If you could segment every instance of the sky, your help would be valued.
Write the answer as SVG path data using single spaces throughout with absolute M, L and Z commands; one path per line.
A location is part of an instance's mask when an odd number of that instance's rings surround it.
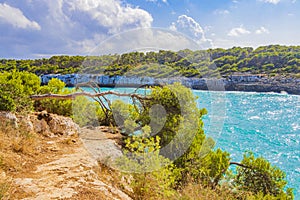
M 221 48 L 230 48 L 234 46 L 248 46 L 256 48 L 263 45 L 277 44 L 286 45 L 300 45 L 300 0 L 17 0 L 0 0 L 0 58 L 15 58 L 20 59 L 49 57 L 53 55 L 94 55 L 113 53 L 121 53 L 135 51 L 160 50 L 158 49 L 178 50 L 187 48 L 194 49 Z

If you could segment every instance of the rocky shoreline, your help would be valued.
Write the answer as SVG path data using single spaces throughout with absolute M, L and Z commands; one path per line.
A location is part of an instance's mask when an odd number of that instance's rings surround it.
M 190 78 L 182 77 L 160 78 L 147 77 L 127 76 L 110 76 L 104 75 L 82 74 L 48 74 L 40 76 L 42 84 L 46 84 L 53 78 L 59 79 L 65 83 L 68 87 L 73 87 L 77 85 L 77 84 L 91 82 L 95 83 L 101 87 L 141 87 L 147 85 L 160 85 L 171 84 L 175 82 L 180 82 L 184 85 L 190 88 L 198 90 L 225 91 L 234 91 L 257 92 L 271 92 L 282 93 L 282 92 L 290 94 L 300 95 L 300 78 L 273 77 L 269 77 L 258 75 L 250 75 L 240 74 L 218 79 L 214 78 Z

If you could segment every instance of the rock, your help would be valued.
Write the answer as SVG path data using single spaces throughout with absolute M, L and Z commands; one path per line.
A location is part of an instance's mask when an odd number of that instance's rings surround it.
M 49 126 L 48 125 L 48 124 L 45 119 L 43 119 L 39 120 L 36 115 L 33 115 L 28 118 L 30 118 L 30 122 L 31 122 L 33 126 L 34 132 L 41 134 L 48 137 L 52 137 L 53 135 L 53 133 L 51 131 Z
M 50 114 L 50 116 L 48 117 L 52 118 L 48 121 L 48 125 L 52 133 L 57 134 L 69 136 L 80 133 L 79 132 L 79 127 L 71 118 L 57 115 L 55 114 Z
M 79 133 L 79 127 L 71 118 L 48 113 L 44 111 L 43 112 L 39 112 L 31 114 L 25 115 L 16 115 L 12 113 L 8 112 L 0 112 L 0 126 L 5 126 L 11 125 L 15 128 L 19 128 L 28 132 L 34 133 L 33 132 L 41 134 L 47 137 L 52 137 L 55 135 L 59 135 L 70 136 Z
M 51 119 L 49 112 L 48 114 L 47 111 L 43 110 L 45 111 L 41 111 L 40 114 L 39 112 L 37 116 L 38 120 L 45 119 L 46 121 L 50 121 Z
M 27 116 L 22 115 L 18 115 L 17 117 L 19 121 L 19 127 L 23 130 L 27 132 L 31 133 L 35 132 L 35 128 L 31 120 L 30 115 L 25 115 Z
M 18 123 L 19 121 L 15 114 L 11 113 L 12 112 L 0 111 L 0 125 L 4 125 L 4 126 L 8 125 L 12 125 L 14 128 L 18 128 Z
M 26 118 L 27 130 L 33 130 L 33 132 L 39 133 L 43 135 L 48 137 L 52 137 L 55 135 L 61 135 L 70 136 L 76 134 L 78 134 L 79 130 L 79 127 L 71 118 L 48 113 L 46 111 L 42 111 L 42 112 L 35 113 L 35 114 L 23 119 L 23 122 Z

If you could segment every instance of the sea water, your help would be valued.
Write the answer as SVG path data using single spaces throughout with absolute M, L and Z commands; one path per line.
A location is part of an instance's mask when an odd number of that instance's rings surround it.
M 288 184 L 288 187 L 293 187 L 296 199 L 300 199 L 300 101 L 300 96 L 294 95 L 271 93 L 233 92 L 225 92 L 201 91 L 193 90 L 193 93 L 198 97 L 197 104 L 199 108 L 207 108 L 208 114 L 203 117 L 205 133 L 217 142 L 216 147 L 229 152 L 231 156 L 231 161 L 240 162 L 243 157 L 243 153 L 247 151 L 252 151 L 257 156 L 262 156 L 281 169 L 286 172 Z M 124 92 L 129 93 L 136 92 L 134 88 L 102 88 L 102 91 L 113 90 L 117 92 Z M 111 99 L 119 99 L 119 97 L 111 96 Z M 144 93 L 145 91 L 139 89 L 139 93 Z M 127 101 L 129 100 L 123 97 L 123 100 Z
M 281 169 L 286 172 L 288 183 L 288 187 L 294 188 L 295 199 L 300 199 L 300 111 L 300 96 L 283 94 L 268 93 L 228 92 L 194 91 L 195 95 L 199 96 L 198 103 L 198 107 L 207 109 L 208 113 L 203 119 L 205 126 L 205 131 L 208 136 L 212 136 L 217 142 L 217 147 L 230 153 L 232 161 L 242 161 L 244 151 L 250 151 L 254 152 L 256 156 L 262 156 Z M 223 108 L 226 111 L 224 112 L 218 110 Z

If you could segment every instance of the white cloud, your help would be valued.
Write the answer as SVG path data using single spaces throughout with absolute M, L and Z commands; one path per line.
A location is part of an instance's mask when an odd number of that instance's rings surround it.
M 282 0 L 258 0 L 266 3 L 277 4 Z
M 152 2 L 157 3 L 159 1 L 157 0 L 145 0 L 148 2 Z M 163 3 L 168 4 L 168 1 L 166 0 L 161 0 Z
M 269 34 L 270 33 L 269 30 L 262 26 L 263 27 L 261 27 L 254 32 L 257 34 Z
M 186 15 L 180 15 L 175 23 L 174 21 L 169 28 L 174 31 L 178 31 L 183 33 L 194 39 L 202 48 L 209 48 L 213 46 L 212 42 L 211 40 L 206 38 L 205 35 L 205 33 L 203 29 L 198 22 L 197 22 L 192 18 Z
M 227 35 L 229 36 L 236 37 L 243 35 L 246 35 L 251 33 L 250 31 L 246 29 L 242 26 L 238 27 L 237 27 L 230 30 Z
M 20 9 L 16 8 L 4 3 L 0 4 L 0 21 L 10 24 L 15 27 L 18 28 L 26 29 L 41 30 L 41 29 L 40 25 L 36 22 L 34 21 L 30 21 L 23 13 Z
M 222 10 L 218 9 L 214 11 L 214 14 L 217 15 L 227 15 L 231 13 L 227 10 Z
M 173 31 L 177 31 L 176 25 L 175 22 L 172 22 L 170 26 L 169 25 L 169 29 Z
M 89 55 L 98 55 L 119 53 L 123 53 L 135 51 L 156 51 L 164 49 L 165 50 L 171 50 L 176 51 L 188 48 L 194 50 L 199 49 L 199 44 L 182 34 L 177 32 L 171 31 L 169 29 L 151 28 L 137 28 L 139 29 L 134 29 L 117 34 L 105 40 L 104 41 L 101 35 L 95 35 L 94 38 L 73 44 L 78 46 L 78 49 L 84 50 Z
M 79 11 L 87 13 L 93 20 L 96 20 L 99 25 L 105 27 L 109 29 L 109 33 L 116 33 L 125 29 L 128 27 L 134 28 L 139 27 L 151 27 L 153 19 L 151 15 L 146 11 L 137 7 L 133 7 L 129 5 L 124 5 L 118 0 L 101 0 L 103 1 L 95 0 L 73 0 L 69 1 L 65 0 L 65 3 L 69 4 L 71 11 Z

